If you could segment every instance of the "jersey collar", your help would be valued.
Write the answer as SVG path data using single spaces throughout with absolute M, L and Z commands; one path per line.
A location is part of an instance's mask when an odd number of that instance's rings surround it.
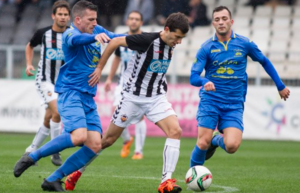
M 77 27 L 75 27 L 74 23 L 71 23 L 70 29 L 74 29 L 81 33 L 80 30 L 79 31 Z
M 231 35 L 230 39 L 232 39 L 236 38 L 236 34 L 232 31 L 234 30 L 231 31 Z M 218 41 L 218 39 L 216 35 L 216 32 L 212 38 L 212 41 Z

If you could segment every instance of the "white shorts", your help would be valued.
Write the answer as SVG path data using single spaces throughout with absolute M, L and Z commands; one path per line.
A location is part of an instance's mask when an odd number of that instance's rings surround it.
M 39 97 L 40 97 L 41 105 L 44 105 L 46 109 L 47 107 L 48 109 L 48 103 L 50 103 L 52 101 L 57 99 L 58 95 L 58 94 L 54 92 L 54 85 L 52 83 L 46 82 L 36 81 L 36 87 Z
M 165 95 L 159 95 L 151 98 L 132 95 L 133 94 L 124 93 L 122 99 L 116 109 L 112 118 L 113 123 L 118 126 L 125 128 L 131 124 L 135 124 L 139 122 L 142 118 L 145 115 L 151 122 L 156 123 L 161 120 L 171 115 L 176 115 L 172 107 L 171 103 L 169 103 Z
M 122 93 L 122 88 L 121 84 L 118 84 L 115 88 L 114 95 L 113 106 L 116 107 L 118 105 L 122 98 L 121 91 Z

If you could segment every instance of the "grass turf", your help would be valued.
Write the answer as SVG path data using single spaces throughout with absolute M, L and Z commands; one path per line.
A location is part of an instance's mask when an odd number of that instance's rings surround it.
M 213 158 L 205 163 L 205 166 L 209 168 L 213 175 L 213 185 L 205 192 L 216 192 L 220 193 L 224 192 L 267 193 L 293 193 L 300 192 L 300 166 L 299 162 L 300 158 L 300 142 L 258 141 L 244 140 L 239 150 L 234 155 L 230 155 L 218 148 L 216 153 Z M 120 139 L 111 147 L 102 152 L 100 156 L 90 165 L 79 181 L 74 193 L 78 192 L 90 193 L 94 192 L 105 193 L 137 193 L 135 192 L 150 193 L 157 192 L 162 170 L 162 154 L 165 138 L 147 138 L 145 144 L 143 160 L 131 160 L 134 148 L 133 147 L 129 158 L 122 159 L 119 155 L 122 144 Z M 29 193 L 43 192 L 40 187 L 43 180 L 54 171 L 57 167 L 52 164 L 49 157 L 40 160 L 37 167 L 31 167 L 18 178 L 13 177 L 13 169 L 14 165 L 24 152 L 25 149 L 31 142 L 33 135 L 25 134 L 10 134 L 0 133 L 0 193 Z M 189 166 L 189 160 L 190 154 L 195 144 L 196 139 L 189 139 L 185 138 L 181 140 L 180 157 L 173 177 L 179 181 L 178 184 L 183 188 L 183 192 L 192 193 L 192 191 L 188 191 L 184 182 L 184 178 Z M 77 149 L 75 148 L 62 151 L 62 156 L 64 160 Z

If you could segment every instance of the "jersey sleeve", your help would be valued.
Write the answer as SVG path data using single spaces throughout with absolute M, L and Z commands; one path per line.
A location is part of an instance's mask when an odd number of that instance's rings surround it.
M 116 37 L 120 37 L 128 35 L 126 34 L 116 34 L 107 30 L 101 26 L 100 25 L 96 25 L 95 29 L 98 34 L 100 33 L 104 33 L 111 39 L 112 39 Z
M 149 47 L 155 38 L 159 37 L 159 35 L 158 34 L 144 33 L 142 34 L 130 35 L 126 37 L 126 42 L 128 46 L 129 49 L 138 51 L 143 52 L 147 51 L 148 47 Z
M 44 27 L 43 29 L 41 29 L 37 30 L 31 39 L 30 42 L 29 41 L 31 47 L 35 47 L 41 44 L 42 44 L 42 42 L 43 36 L 46 30 Z
M 115 51 L 115 55 L 119 57 L 121 57 L 120 47 L 118 47 Z
M 209 80 L 200 76 L 204 69 L 207 61 L 207 55 L 204 47 L 203 47 L 198 50 L 196 57 L 192 66 L 191 71 L 190 81 L 191 85 L 196 86 L 202 86 L 206 84 Z
M 261 51 L 253 41 L 250 41 L 248 44 L 248 54 L 253 61 L 259 61 L 257 62 L 263 63 L 264 61 L 264 57 L 265 57 L 263 53 Z
M 63 36 L 65 44 L 69 46 L 70 47 L 80 45 L 85 45 L 90 44 L 97 41 L 95 39 L 96 34 L 80 33 L 74 30 L 69 30 L 65 32 L 64 32 Z

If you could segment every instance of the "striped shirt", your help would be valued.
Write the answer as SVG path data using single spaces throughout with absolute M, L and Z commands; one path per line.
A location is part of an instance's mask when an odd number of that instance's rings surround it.
M 129 49 L 136 51 L 128 64 L 127 70 L 125 71 L 124 75 L 127 79 L 124 91 L 132 94 L 137 96 L 141 96 L 150 97 L 167 93 L 167 86 L 166 73 L 168 69 L 171 59 L 172 55 L 173 47 L 169 47 L 160 37 L 160 33 L 144 33 L 142 34 L 132 35 L 126 37 L 126 41 Z
M 48 26 L 50 27 L 43 28 L 38 30 L 37 31 L 34 35 L 30 41 L 30 46 L 32 47 L 36 47 L 37 45 L 41 45 L 40 58 L 40 60 L 38 66 L 38 71 L 36 76 L 36 80 L 39 81 L 49 82 L 53 84 L 55 84 L 60 68 L 64 63 L 64 54 L 62 50 L 62 33 L 59 33 L 52 30 L 52 26 Z

